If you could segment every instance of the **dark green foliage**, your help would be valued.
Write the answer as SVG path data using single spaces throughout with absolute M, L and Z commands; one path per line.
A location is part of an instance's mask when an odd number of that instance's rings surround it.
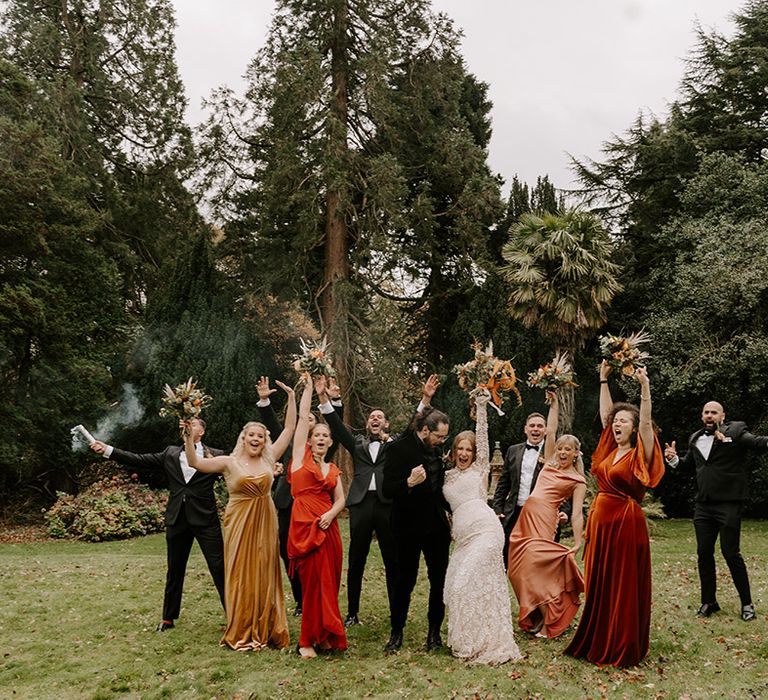
M 0 386 L 4 397 L 0 411 L 4 428 L 0 442 L 0 490 L 6 490 L 37 476 L 48 491 L 68 485 L 67 469 L 73 465 L 68 428 L 100 411 L 111 382 L 110 367 L 124 335 L 126 323 L 119 272 L 93 241 L 103 220 L 88 204 L 88 186 L 72 165 L 59 157 L 57 140 L 49 136 L 48 128 L 53 117 L 35 86 L 8 63 L 0 60 Z
M 156 492 L 136 482 L 134 477 L 120 474 L 98 481 L 75 496 L 61 492 L 57 492 L 57 501 L 45 514 L 49 533 L 52 537 L 78 539 L 94 542 L 123 539 L 159 532 L 164 529 L 164 515 L 167 499 L 167 492 Z

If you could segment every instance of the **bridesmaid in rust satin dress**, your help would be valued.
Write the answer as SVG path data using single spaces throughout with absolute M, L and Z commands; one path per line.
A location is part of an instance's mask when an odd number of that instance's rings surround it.
M 347 648 L 346 635 L 338 604 L 343 554 L 340 533 L 336 518 L 344 507 L 345 501 L 339 467 L 324 460 L 332 443 L 330 428 L 325 423 L 317 423 L 309 430 L 309 417 L 313 388 L 310 376 L 304 376 L 305 384 L 299 407 L 299 418 L 293 442 L 293 460 L 288 475 L 294 500 L 287 548 L 292 569 L 297 571 L 301 582 L 303 598 L 302 624 L 297 651 L 304 659 L 317 656 L 316 648 L 322 650 L 343 650 Z
M 229 495 L 229 499 L 223 519 L 224 533 L 225 595 L 227 626 L 220 643 L 238 651 L 259 650 L 269 645 L 280 649 L 290 645 L 280 565 L 277 513 L 270 495 L 276 454 L 282 454 L 288 446 L 296 421 L 296 406 L 293 390 L 278 382 L 288 394 L 288 409 L 285 428 L 273 445 L 266 428 L 262 423 L 250 422 L 243 427 L 232 455 L 198 459 L 188 433 L 185 439 L 185 450 L 190 466 L 205 472 L 219 472 L 223 474 Z
M 641 401 L 639 410 L 631 404 L 613 404 L 607 382 L 610 368 L 605 361 L 601 366 L 600 412 L 604 430 L 592 458 L 592 472 L 597 480 L 598 492 L 589 511 L 585 536 L 585 575 L 586 599 L 579 626 L 565 653 L 601 665 L 627 667 L 637 665 L 648 653 L 651 605 L 651 565 L 648 526 L 640 504 L 647 488 L 655 487 L 664 475 L 663 455 L 652 424 L 650 384 L 645 368 L 637 368 L 635 375 L 640 385 Z

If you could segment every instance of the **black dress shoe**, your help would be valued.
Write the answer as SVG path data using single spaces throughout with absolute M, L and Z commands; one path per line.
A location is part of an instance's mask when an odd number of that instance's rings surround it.
M 442 647 L 442 642 L 440 633 L 439 629 L 429 630 L 427 638 L 426 645 L 428 651 L 433 651 L 438 649 Z
M 742 606 L 741 615 L 741 619 L 744 621 L 751 621 L 757 618 L 753 603 L 746 605 Z
M 292 615 L 298 617 L 302 615 L 302 605 L 298 603 Z
M 355 615 L 349 614 L 346 618 L 344 622 L 345 629 L 355 625 L 359 625 L 361 624 L 356 613 Z
M 403 635 L 402 631 L 397 631 L 393 630 L 391 633 L 390 638 L 384 649 L 385 654 L 390 654 L 395 653 L 401 648 L 403 640 Z
M 161 621 L 157 626 L 155 632 L 163 632 L 170 629 L 174 628 L 174 624 L 173 621 L 167 622 L 169 621 Z
M 717 602 L 712 603 L 703 603 L 696 613 L 697 617 L 706 618 L 710 617 L 713 614 L 720 611 L 720 607 Z

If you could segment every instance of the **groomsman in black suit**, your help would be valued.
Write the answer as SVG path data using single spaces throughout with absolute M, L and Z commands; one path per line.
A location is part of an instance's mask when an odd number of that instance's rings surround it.
M 665 457 L 671 467 L 676 467 L 679 463 L 688 468 L 695 467 L 697 486 L 693 521 L 697 542 L 698 567 L 701 589 L 701 605 L 696 615 L 707 618 L 721 609 L 716 598 L 716 571 L 714 555 L 715 544 L 719 534 L 721 550 L 741 601 L 741 619 L 748 622 L 757 618 L 752 601 L 747 569 L 740 551 L 741 514 L 748 494 L 746 451 L 751 448 L 765 450 L 768 446 L 768 437 L 753 436 L 742 421 L 725 421 L 725 411 L 720 403 L 711 400 L 702 409 L 703 427 L 690 435 L 687 453 L 681 458 L 677 456 L 675 442 L 665 445 Z
M 446 512 L 449 508 L 442 492 L 444 477 L 441 447 L 448 436 L 449 420 L 447 415 L 428 406 L 417 414 L 408 430 L 388 446 L 384 469 L 383 495 L 392 500 L 392 527 L 397 546 L 398 573 L 390 610 L 391 634 L 385 649 L 385 653 L 395 653 L 401 646 L 412 592 L 417 579 L 420 557 L 423 552 L 427 567 L 430 589 L 429 596 L 427 650 L 433 650 L 442 646 L 440 629 L 445 613 L 443 593 L 451 536 Z
M 384 410 L 376 408 L 371 411 L 366 422 L 366 434 L 353 436 L 344 424 L 341 416 L 335 409 L 340 399 L 340 389 L 332 378 L 327 385 L 324 377 L 315 380 L 320 410 L 331 428 L 334 444 L 341 443 L 352 456 L 354 470 L 346 501 L 349 512 L 350 537 L 347 582 L 348 612 L 345 621 L 346 628 L 360 623 L 358 618 L 363 577 L 372 538 L 375 531 L 384 564 L 388 597 L 391 608 L 396 578 L 397 562 L 396 546 L 391 527 L 391 500 L 383 495 L 383 474 L 387 449 L 392 440 L 389 436 L 389 422 Z M 422 399 L 417 411 L 429 405 L 438 385 L 437 377 L 433 374 L 424 385 Z
M 293 501 L 290 484 L 285 475 L 285 470 L 291 458 L 291 447 L 281 456 L 277 456 L 282 462 L 284 466 L 282 470 L 277 472 L 274 479 L 272 489 L 272 496 L 278 515 L 278 527 L 280 552 L 291 587 L 292 594 L 295 602 L 294 616 L 300 616 L 302 612 L 302 593 L 300 579 L 297 571 L 291 577 L 287 549 L 287 545 Z M 269 387 L 269 378 L 263 375 L 257 384 L 257 391 L 259 398 L 257 405 L 261 418 L 271 437 L 278 437 L 283 429 L 282 425 L 271 404 L 270 396 L 277 391 Z M 329 448 L 325 458 L 330 462 L 338 444 L 334 442 Z M 310 428 L 316 421 L 315 414 L 310 413 Z
M 535 412 L 530 414 L 526 419 L 524 430 L 526 441 L 510 446 L 506 452 L 503 468 L 493 497 L 492 506 L 502 522 L 505 534 L 503 554 L 505 569 L 508 563 L 508 544 L 510 535 L 517 521 L 522 508 L 533 490 L 543 465 L 543 448 L 546 431 L 546 418 L 540 413 Z M 560 510 L 560 523 L 567 522 L 572 504 L 568 500 Z M 559 525 L 555 539 L 559 541 Z
M 169 495 L 165 516 L 167 552 L 167 570 L 162 619 L 155 630 L 162 632 L 174 627 L 174 622 L 179 616 L 186 568 L 193 541 L 197 539 L 224 607 L 224 586 L 223 538 L 213 488 L 218 474 L 200 472 L 188 465 L 183 446 L 169 446 L 159 453 L 136 454 L 118 449 L 97 440 L 90 447 L 93 451 L 126 466 L 137 469 L 164 469 L 168 478 Z M 218 456 L 224 452 L 204 446 L 201 440 L 205 432 L 205 422 L 198 418 L 191 421 L 192 436 L 199 456 Z

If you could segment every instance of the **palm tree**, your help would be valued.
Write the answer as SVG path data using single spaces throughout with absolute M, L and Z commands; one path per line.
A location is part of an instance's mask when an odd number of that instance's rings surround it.
M 621 268 L 610 260 L 613 247 L 609 236 L 598 217 L 590 213 L 572 209 L 562 213 L 524 214 L 511 230 L 509 239 L 502 249 L 502 255 L 507 264 L 499 270 L 509 287 L 509 313 L 528 327 L 536 327 L 541 335 L 553 339 L 557 351 L 568 353 L 572 359 L 576 350 L 605 323 L 609 306 L 621 287 L 617 279 Z M 564 431 L 570 431 L 573 415 L 573 394 L 570 388 L 562 396 L 561 425 Z

